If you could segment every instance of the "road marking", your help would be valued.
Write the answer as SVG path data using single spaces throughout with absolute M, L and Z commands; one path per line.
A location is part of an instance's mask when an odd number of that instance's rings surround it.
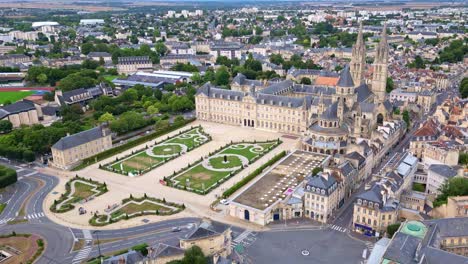
M 335 225 L 331 225 L 330 228 L 333 230 L 340 232 L 347 232 L 347 229 L 346 228 Z
M 14 219 L 15 218 L 9 218 L 1 220 L 0 219 L 0 224 L 4 224 Z
M 92 240 L 93 238 L 90 230 L 86 230 L 84 229 L 82 230 L 83 234 L 85 240 Z
M 243 232 L 238 236 L 234 239 L 234 242 L 240 243 L 244 239 L 252 233 L 252 231 L 248 230 L 246 230 Z
M 80 261 L 88 257 L 92 249 L 92 246 L 87 246 L 80 250 L 77 255 L 76 254 L 72 261 L 73 264 L 78 264 L 82 262 Z
M 34 171 L 25 175 L 23 176 L 27 177 L 37 174 L 37 171 Z
M 16 170 L 17 173 L 21 172 L 25 170 L 24 168 L 18 168 L 20 169 Z

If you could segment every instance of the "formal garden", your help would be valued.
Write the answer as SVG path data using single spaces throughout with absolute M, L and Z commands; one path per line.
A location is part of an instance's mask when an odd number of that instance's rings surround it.
M 130 155 L 121 159 L 117 159 L 113 162 L 99 167 L 103 169 L 131 177 L 141 175 L 169 161 L 210 141 L 211 140 L 211 136 L 205 133 L 202 127 L 199 126 L 185 131 L 181 131 L 179 134 L 172 137 L 169 137 L 161 142 L 156 143 L 152 146 L 147 145 L 144 149 L 132 152 Z
M 89 221 L 90 224 L 94 226 L 102 226 L 140 216 L 147 215 L 170 215 L 178 213 L 185 209 L 184 205 L 168 202 L 164 198 L 160 199 L 149 197 L 145 194 L 143 197 L 135 198 L 131 194 L 129 198 L 123 199 L 120 205 L 115 204 L 106 208 L 104 214 L 95 213 Z
M 71 210 L 75 208 L 75 204 L 82 203 L 89 201 L 107 192 L 108 190 L 106 184 L 91 180 L 92 179 L 86 179 L 77 175 L 65 184 L 66 191 L 60 197 L 60 199 L 54 201 L 50 209 L 52 212 L 59 213 L 63 213 Z
M 251 142 L 231 143 L 208 155 L 208 157 L 203 157 L 195 164 L 190 164 L 185 168 L 178 172 L 174 172 L 172 176 L 165 178 L 165 181 L 168 186 L 194 192 L 200 194 L 206 194 L 223 182 L 224 182 L 279 145 L 282 141 L 277 140 L 262 142 Z

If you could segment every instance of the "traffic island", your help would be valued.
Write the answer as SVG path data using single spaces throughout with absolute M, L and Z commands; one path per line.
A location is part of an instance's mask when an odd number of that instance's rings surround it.
M 163 216 L 172 215 L 180 212 L 185 209 L 185 205 L 168 202 L 164 199 L 160 199 L 149 197 L 145 193 L 144 197 L 136 198 L 131 195 L 129 198 L 123 199 L 120 205 L 107 208 L 104 214 L 99 214 L 95 213 L 88 223 L 93 226 L 103 226 L 118 222 L 122 220 L 126 220 L 137 217 L 147 215 L 158 215 Z

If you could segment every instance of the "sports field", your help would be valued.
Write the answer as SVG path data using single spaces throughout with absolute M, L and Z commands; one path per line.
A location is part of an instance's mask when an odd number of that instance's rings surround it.
M 280 143 L 277 141 L 272 141 L 268 142 L 246 143 L 238 143 L 225 147 L 215 154 L 192 166 L 171 178 L 171 186 L 191 190 L 200 193 L 205 193 L 209 191 L 221 181 L 223 181 L 232 176 L 255 160 L 267 153 L 277 145 Z
M 204 133 L 202 127 L 197 127 L 174 137 L 159 143 L 122 160 L 115 162 L 104 167 L 104 169 L 119 173 L 125 175 L 132 176 L 139 175 L 148 171 L 179 155 L 184 153 L 205 143 L 209 140 L 209 136 Z
M 6 92 L 2 91 L 1 93 L 0 91 L 0 104 L 4 104 L 7 101 L 14 103 L 30 95 L 35 94 L 35 91 L 16 91 Z

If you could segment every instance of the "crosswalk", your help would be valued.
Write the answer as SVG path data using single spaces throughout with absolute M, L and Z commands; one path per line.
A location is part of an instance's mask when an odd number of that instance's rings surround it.
M 231 248 L 234 249 L 238 244 L 242 245 L 243 247 L 247 247 L 251 245 L 252 243 L 256 241 L 256 234 L 253 232 L 249 230 L 246 230 L 243 232 L 233 240 L 231 242 Z
M 73 258 L 72 263 L 73 264 L 78 264 L 82 262 L 82 261 L 88 257 L 92 249 L 92 247 L 93 246 L 90 245 L 86 246 L 78 252 L 78 254 Z
M 42 217 L 45 217 L 45 215 L 42 211 L 41 213 L 32 213 L 24 217 L 24 219 L 32 220 L 33 219 L 38 219 Z
M 83 260 L 87 258 L 92 250 L 92 242 L 93 238 L 90 230 L 82 230 L 84 239 L 85 239 L 86 245 L 86 246 L 81 249 L 75 256 L 72 261 L 72 264 L 78 264 L 82 262 Z
M 6 219 L 1 219 L 0 221 L 0 225 L 2 225 L 8 223 L 10 221 L 14 220 L 14 218 L 4 218 Z
M 330 225 L 330 227 L 331 229 L 339 232 L 343 232 L 343 233 L 348 231 L 347 228 L 342 227 L 335 225 Z
M 366 241 L 368 242 L 365 242 L 366 246 L 368 250 L 369 254 L 371 253 L 374 247 L 374 243 L 370 242 Z

